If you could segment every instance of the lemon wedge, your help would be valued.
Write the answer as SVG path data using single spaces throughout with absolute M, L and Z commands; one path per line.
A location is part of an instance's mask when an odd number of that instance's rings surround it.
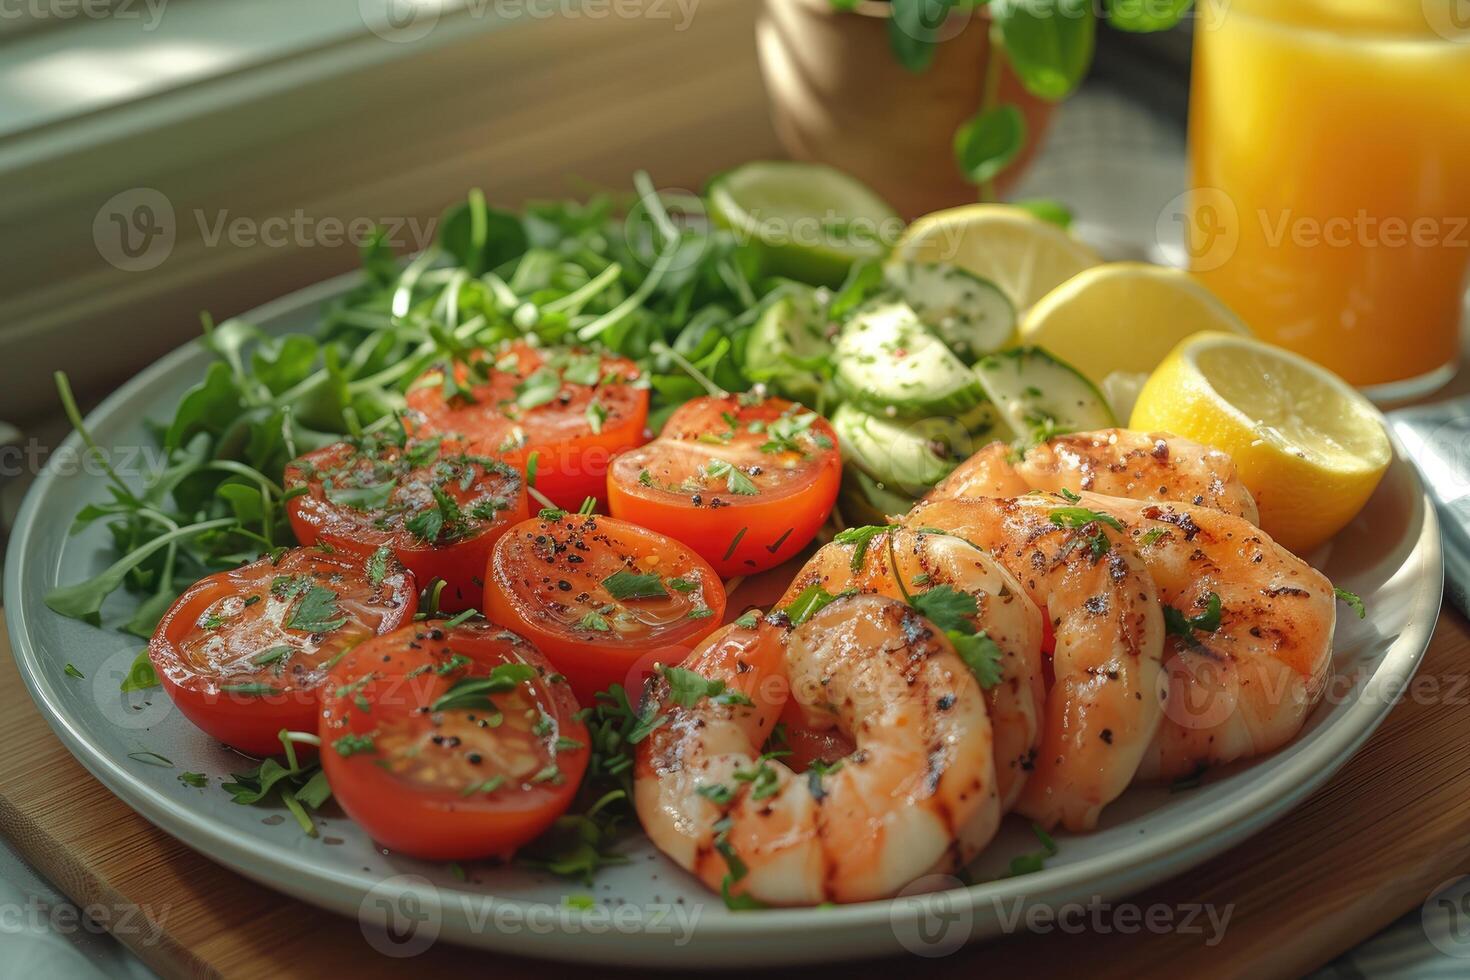
M 1300 554 L 1308 553 L 1344 528 L 1363 508 L 1391 461 L 1392 451 L 1380 413 L 1362 395 L 1333 373 L 1295 354 L 1251 338 L 1210 331 L 1182 340 L 1154 371 L 1139 394 L 1129 423 L 1134 430 L 1171 432 L 1212 446 L 1232 456 L 1240 477 L 1255 496 L 1260 512 L 1260 527 L 1282 545 Z
M 1135 262 L 1118 262 L 1087 268 L 1046 295 L 1029 311 L 1018 328 L 1021 344 L 1041 346 L 1079 369 L 1098 385 L 1113 373 L 1150 373 L 1183 338 L 1208 329 L 1246 336 L 1251 332 L 1230 309 L 1187 273 L 1175 269 Z
M 1002 205 L 978 204 L 943 210 L 919 218 L 907 228 L 893 249 L 894 261 L 951 263 L 999 286 L 1019 312 L 1026 310 L 1058 285 L 1102 261 L 1090 248 L 1068 235 L 1064 230 L 1021 209 Z

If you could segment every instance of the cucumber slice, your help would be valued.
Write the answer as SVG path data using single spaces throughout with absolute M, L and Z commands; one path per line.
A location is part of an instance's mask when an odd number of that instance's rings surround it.
M 925 493 L 983 445 L 1010 434 L 1006 429 L 997 434 L 997 418 L 988 402 L 957 418 L 935 417 L 914 420 L 890 419 L 866 413 L 849 404 L 840 405 L 831 418 L 844 456 L 848 463 L 891 491 L 913 498 Z
M 841 395 L 869 413 L 893 417 L 954 416 L 970 410 L 985 400 L 984 392 L 973 372 L 925 327 L 913 310 L 905 302 L 881 301 L 858 312 L 843 329 L 835 346 L 836 382 Z
M 975 367 L 975 372 L 987 394 L 997 407 L 1001 416 L 1014 431 L 1032 441 L 1041 441 L 1053 434 L 1107 428 L 1117 424 L 1107 401 L 1095 385 L 1074 368 L 1039 348 L 1027 346 L 983 357 Z
M 837 505 L 842 518 L 848 526 L 880 525 L 889 523 L 889 517 L 905 514 L 913 505 L 912 499 L 894 492 L 853 466 L 844 466 L 842 482 Z
M 754 380 L 763 381 L 778 394 L 814 407 L 822 402 L 826 386 L 825 380 L 815 364 L 830 362 L 833 346 L 825 334 L 826 320 L 813 292 L 806 290 L 782 298 L 766 309 L 752 329 L 746 348 L 746 373 Z
M 1012 340 L 1016 332 L 1017 314 L 1013 304 L 996 284 L 958 266 L 947 263 L 899 262 L 889 263 L 884 269 L 885 280 L 958 357 L 971 365 L 983 355 L 1000 350 Z

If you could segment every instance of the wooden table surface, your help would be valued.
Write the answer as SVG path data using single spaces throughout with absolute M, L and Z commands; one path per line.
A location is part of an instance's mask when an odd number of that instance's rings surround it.
M 1131 898 L 1138 907 L 1210 904 L 1231 914 L 1222 940 L 1210 946 L 1210 932 L 1023 934 L 930 961 L 888 961 L 801 971 L 808 977 L 890 976 L 896 968 L 918 968 L 930 976 L 974 976 L 991 971 L 1038 976 L 1071 974 L 1083 961 L 1095 979 L 1168 973 L 1192 978 L 1294 976 L 1322 964 L 1422 903 L 1435 886 L 1470 869 L 1470 730 L 1464 719 L 1470 695 L 1470 626 L 1450 609 L 1442 616 L 1414 690 L 1433 696 L 1405 697 L 1365 747 L 1327 786 L 1262 834 L 1180 877 Z M 547 973 L 546 964 L 438 944 L 409 961 L 382 956 L 367 943 L 357 923 L 284 897 L 214 864 L 147 823 L 92 778 L 52 735 L 27 694 L 0 632 L 0 792 L 0 830 L 31 863 L 79 906 L 100 905 L 114 921 L 117 936 L 164 977 L 383 976 L 492 966 L 497 978 L 533 978 Z

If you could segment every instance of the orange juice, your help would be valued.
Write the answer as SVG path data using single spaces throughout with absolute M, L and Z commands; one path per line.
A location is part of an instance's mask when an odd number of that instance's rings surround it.
M 1379 386 L 1386 397 L 1437 387 L 1454 372 L 1470 261 L 1470 4 L 1460 0 L 1202 0 L 1198 11 L 1190 126 L 1192 189 L 1186 240 L 1193 270 L 1263 338 L 1311 357 L 1359 386 Z

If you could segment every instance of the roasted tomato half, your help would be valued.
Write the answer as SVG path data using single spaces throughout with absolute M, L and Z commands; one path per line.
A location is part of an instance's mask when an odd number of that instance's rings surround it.
M 412 575 L 388 554 L 370 562 L 354 555 L 299 548 L 285 552 L 277 561 L 263 558 L 233 570 L 210 575 L 191 586 L 163 616 L 149 644 L 149 657 L 167 694 L 190 721 L 211 736 L 246 753 L 265 755 L 280 751 L 280 729 L 315 731 L 319 706 L 319 690 L 333 661 L 365 640 L 409 622 L 417 610 L 417 591 Z
M 312 545 L 322 539 L 338 549 L 366 555 L 386 546 L 424 587 L 435 577 L 445 580 L 439 608 L 458 612 L 477 605 L 483 590 L 483 573 L 494 543 L 508 527 L 530 516 L 522 472 L 502 460 L 468 452 L 463 441 L 432 434 L 420 438 L 392 439 L 379 436 L 330 445 L 290 463 L 285 470 L 286 488 L 299 493 L 285 504 L 294 532 L 301 545 Z
M 363 643 L 335 665 L 324 690 L 320 726 L 322 766 L 342 809 L 382 845 L 404 854 L 434 861 L 506 856 L 544 831 L 570 805 L 589 762 L 589 739 L 568 686 L 530 642 L 495 625 L 479 622 L 443 629 L 424 622 Z
M 753 402 L 743 396 L 698 398 L 685 404 L 671 416 L 657 440 L 617 457 L 609 470 L 608 497 L 612 515 L 667 534 L 694 549 L 724 577 L 746 574 L 774 567 L 793 557 L 810 542 L 829 515 L 841 483 L 841 461 L 834 432 L 825 419 L 793 403 L 775 397 Z
M 572 349 L 537 349 L 519 341 L 465 363 L 457 362 L 450 373 L 439 367 L 418 380 L 407 396 L 412 424 L 420 432 L 459 432 L 480 451 L 502 457 L 520 469 L 534 469 L 534 487 L 560 507 L 576 510 L 587 497 L 603 499 L 608 462 L 616 453 L 645 442 L 649 394 L 633 361 L 611 355 Z
M 726 601 L 723 585 L 713 569 L 694 552 L 658 533 L 610 517 L 551 513 L 514 527 L 497 543 L 487 576 L 486 603 L 490 616 L 529 637 L 570 680 L 577 698 L 590 705 L 597 690 L 640 680 L 634 673 L 651 670 L 654 663 L 675 664 L 722 622 Z

